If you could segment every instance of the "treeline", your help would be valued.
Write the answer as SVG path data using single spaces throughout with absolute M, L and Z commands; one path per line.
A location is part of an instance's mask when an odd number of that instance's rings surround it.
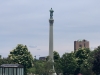
M 30 73 L 37 74 L 42 75 L 40 74 L 47 75 L 51 72 L 53 71 L 50 71 L 51 66 L 54 64 L 55 68 L 55 70 L 57 74 L 62 73 L 65 75 L 77 75 L 78 73 L 82 73 L 84 75 L 99 75 L 100 73 L 100 46 L 99 46 L 93 50 L 92 51 L 88 48 L 81 48 L 75 52 L 68 53 L 64 53 L 60 58 L 60 56 L 58 52 L 54 51 L 54 63 L 48 61 L 48 57 L 47 56 L 46 60 L 42 61 L 34 59 L 31 54 L 28 50 L 27 46 L 26 45 L 18 44 L 15 49 L 13 49 L 10 53 L 7 58 L 2 58 L 0 55 L 0 65 L 3 64 L 16 64 L 16 63 L 24 65 L 25 69 L 25 74 Z

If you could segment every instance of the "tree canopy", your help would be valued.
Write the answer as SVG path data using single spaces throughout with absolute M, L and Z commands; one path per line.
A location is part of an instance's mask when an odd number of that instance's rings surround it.
M 33 65 L 33 58 L 31 54 L 28 50 L 27 46 L 26 45 L 18 44 L 17 47 L 10 52 L 9 57 L 14 63 L 22 64 L 24 66 L 25 70 L 25 75 L 27 71 L 27 68 L 31 68 Z
M 63 73 L 72 74 L 74 74 L 74 72 L 76 69 L 78 65 L 77 64 L 74 53 L 66 53 L 62 55 L 61 60 L 61 67 L 63 71 Z
M 0 56 L 0 65 L 3 64 L 17 64 L 15 63 L 22 64 L 25 68 L 25 74 L 28 73 L 39 74 L 39 75 L 43 74 L 46 75 L 52 73 L 50 72 L 54 72 L 52 68 L 53 64 L 54 65 L 56 73 L 58 74 L 59 73 L 63 73 L 65 75 L 67 73 L 69 75 L 76 75 L 80 73 L 82 73 L 84 75 L 96 75 L 100 74 L 100 46 L 99 46 L 95 49 L 92 51 L 88 48 L 80 48 L 76 51 L 75 52 L 65 53 L 60 57 L 59 53 L 56 51 L 53 52 L 54 58 L 54 62 L 52 62 L 48 61 L 49 57 L 48 55 L 45 61 L 44 61 L 36 59 L 37 60 L 33 60 L 33 58 L 31 54 L 28 50 L 27 46 L 25 45 L 19 44 L 12 50 L 11 51 L 7 58 L 2 58 L 4 57 Z
M 94 58 L 93 65 L 93 69 L 94 73 L 98 74 L 96 75 L 100 74 L 100 46 L 97 46 L 99 47 L 95 49 Z

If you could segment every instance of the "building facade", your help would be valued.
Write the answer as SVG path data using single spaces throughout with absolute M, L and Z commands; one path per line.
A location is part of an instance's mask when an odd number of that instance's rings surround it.
M 20 64 L 3 64 L 1 65 L 0 66 L 0 75 L 25 75 L 24 72 L 25 74 L 24 70 L 24 66 Z
M 43 61 L 41 60 L 46 61 L 46 57 L 39 57 L 39 60 Z
M 80 40 L 74 41 L 74 51 L 76 51 L 80 48 L 89 48 L 89 41 L 88 41 L 84 39 L 85 40 Z

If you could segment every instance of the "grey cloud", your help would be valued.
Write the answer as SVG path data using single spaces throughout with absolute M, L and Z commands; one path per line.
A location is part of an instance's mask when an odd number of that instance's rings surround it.
M 42 49 L 38 49 L 36 50 L 40 50 Z
M 37 48 L 37 46 L 28 46 L 31 48 Z

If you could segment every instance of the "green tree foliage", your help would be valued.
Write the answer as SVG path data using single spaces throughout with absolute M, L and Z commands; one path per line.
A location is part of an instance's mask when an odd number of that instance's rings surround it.
M 56 62 L 60 59 L 60 56 L 58 52 L 56 51 L 53 52 L 53 56 L 54 58 L 53 57 L 55 63 Z M 47 62 L 49 60 L 49 56 L 47 56 L 46 58 Z
M 95 51 L 91 51 L 88 57 L 89 58 L 85 60 L 81 66 L 81 73 L 84 75 L 94 75 L 94 74 L 93 70 L 92 72 L 93 64 L 92 62 L 94 61 L 94 55 Z
M 79 48 L 77 52 L 76 50 L 75 56 L 77 59 L 78 65 L 80 66 L 85 60 L 86 58 L 87 60 L 90 52 L 91 51 L 87 48 Z
M 16 63 L 21 64 L 25 67 L 25 69 L 32 67 L 33 63 L 33 58 L 31 54 L 28 50 L 27 46 L 25 44 L 25 46 L 21 44 L 18 44 L 16 48 L 11 51 L 9 57 L 12 61 Z
M 56 73 L 65 73 L 63 74 L 68 73 L 66 74 L 70 75 L 68 74 L 73 75 L 73 74 L 76 75 L 80 72 L 84 75 L 94 75 L 94 73 L 98 75 L 99 73 L 100 75 L 100 46 L 93 51 L 89 51 L 91 50 L 87 48 L 81 48 L 75 52 L 68 53 L 64 53 L 61 58 L 59 54 L 59 53 L 55 51 L 53 52 L 54 56 L 54 62 L 49 61 L 49 56 L 47 56 L 46 61 L 35 60 L 34 61 L 32 56 L 31 54 L 28 50 L 27 46 L 26 45 L 18 44 L 15 49 L 12 50 L 7 58 L 2 58 L 0 54 L 0 65 L 3 64 L 13 64 L 11 63 L 15 64 L 13 63 L 17 64 L 16 63 L 24 65 L 25 69 L 25 75 L 26 75 L 26 72 L 36 74 L 42 75 L 40 74 L 47 75 L 53 72 L 52 67 L 53 69 L 53 65 L 54 65 Z
M 90 53 L 90 49 L 88 48 L 79 48 L 78 51 L 75 52 L 75 56 L 77 61 L 78 67 L 75 72 L 75 75 L 77 75 L 77 72 L 78 74 L 81 70 L 81 66 L 83 68 L 86 68 L 89 64 L 87 61 L 88 58 Z M 82 71 L 83 71 L 83 70 L 82 69 Z
M 0 60 L 2 57 L 2 55 L 0 55 Z
M 52 70 L 53 68 L 53 64 L 55 67 L 56 72 L 60 71 L 58 70 L 60 69 L 62 68 L 60 68 L 58 63 L 59 63 L 60 56 L 58 52 L 55 51 L 53 52 L 54 56 L 54 60 L 55 62 L 54 63 L 50 61 L 49 56 L 47 56 L 46 61 L 42 61 L 38 60 L 34 61 L 34 68 L 36 69 L 35 73 L 38 74 L 36 73 L 41 74 L 46 74 L 46 75 L 54 71 Z
M 96 73 L 98 75 L 100 74 L 100 46 L 97 46 L 99 47 L 95 49 L 94 58 L 93 65 L 93 69 L 94 73 Z
M 44 64 L 44 74 L 48 75 L 53 72 L 56 72 L 53 70 L 53 66 L 55 64 L 51 61 L 45 61 Z
M 90 62 L 87 58 L 83 63 L 82 65 L 81 63 L 80 72 L 84 75 L 93 75 L 92 68 L 92 62 Z
M 60 56 L 58 52 L 54 51 L 53 53 L 54 57 L 54 60 L 55 62 L 59 60 L 60 58 Z
M 0 61 L 0 65 L 5 64 L 10 64 L 15 63 L 9 58 L 1 58 Z
M 60 57 L 59 53 L 55 51 L 53 52 L 54 58 L 54 65 L 56 73 L 61 73 L 62 72 L 60 60 L 61 60 Z
M 44 65 L 43 61 L 38 61 L 38 60 L 34 62 L 34 66 L 36 70 L 35 71 L 36 74 L 43 74 L 44 72 Z
M 74 72 L 76 69 L 78 65 L 77 64 L 74 53 L 73 52 L 71 53 L 67 53 L 63 54 L 63 56 L 61 58 L 60 62 L 62 66 L 61 69 L 62 67 L 63 73 L 71 74 L 74 74 Z
M 27 71 L 30 75 L 32 72 L 32 74 L 36 74 L 36 68 L 34 67 L 30 68 L 28 68 Z
M 38 74 L 41 75 L 41 74 L 46 75 L 50 74 L 52 72 L 50 72 L 53 65 L 53 63 L 49 61 L 43 61 L 37 60 L 35 61 L 34 62 L 34 66 L 33 67 L 28 69 L 28 73 Z

